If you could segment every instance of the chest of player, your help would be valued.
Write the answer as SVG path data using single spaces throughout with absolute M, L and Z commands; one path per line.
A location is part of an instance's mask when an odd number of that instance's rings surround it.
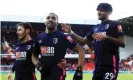
M 64 46 L 66 45 L 63 45 L 64 41 L 64 38 L 60 36 L 55 36 L 57 35 L 53 36 L 44 36 L 42 39 L 38 40 L 39 48 L 40 46 L 40 51 L 42 56 L 55 56 L 57 54 L 64 53 L 65 49 Z
M 104 34 L 109 36 L 113 36 L 112 37 L 116 34 L 116 32 L 113 28 L 116 26 L 112 24 L 100 24 L 98 25 L 97 25 L 93 32 L 95 33 L 99 33 Z
M 61 38 L 59 37 L 46 36 L 44 37 L 43 38 L 43 39 L 38 40 L 39 47 L 40 46 L 44 46 L 51 47 L 55 47 L 59 46 L 61 42 Z
M 31 45 L 19 45 L 21 46 L 16 46 L 15 50 L 16 56 L 16 60 L 27 60 L 32 58 L 30 57 L 32 54 L 30 48 L 31 50 Z

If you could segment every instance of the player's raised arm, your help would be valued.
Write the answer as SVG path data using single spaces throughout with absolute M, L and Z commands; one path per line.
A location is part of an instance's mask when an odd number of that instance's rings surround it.
M 115 34 L 116 38 L 109 36 L 104 34 L 98 33 L 93 34 L 93 38 L 97 40 L 101 39 L 99 40 L 105 40 L 106 39 L 118 45 L 119 46 L 124 48 L 125 46 L 124 36 L 121 25 L 115 22 L 114 24 L 117 24 L 111 29 L 113 29 Z
M 62 30 L 65 32 L 70 34 L 73 39 L 74 40 L 83 46 L 86 44 L 90 43 L 91 41 L 91 39 L 85 38 L 87 37 L 83 38 L 75 33 L 71 30 L 71 26 L 66 24 L 61 24 Z

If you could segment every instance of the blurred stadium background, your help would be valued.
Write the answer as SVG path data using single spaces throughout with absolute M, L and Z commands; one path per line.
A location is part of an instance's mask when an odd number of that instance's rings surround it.
M 8 72 L 11 68 L 15 60 L 15 56 L 13 52 L 12 51 L 14 46 L 17 41 L 16 28 L 16 24 L 22 21 L 10 21 L 4 20 L 6 21 L 1 21 L 1 54 L 0 52 L 1 58 L 1 66 L 0 68 L 1 80 L 7 80 L 7 74 Z M 120 50 L 120 69 L 119 73 L 118 80 L 133 80 L 133 16 L 129 16 L 131 17 L 128 17 L 120 19 L 118 20 L 121 22 L 124 34 L 125 34 L 126 48 L 123 49 L 122 47 Z M 84 80 L 91 80 L 92 74 L 92 72 L 95 66 L 93 62 L 94 62 L 94 53 L 92 47 L 91 49 L 91 45 L 88 46 L 90 47 L 86 53 L 86 58 L 85 63 L 83 68 L 84 70 Z M 71 80 L 75 69 L 76 69 L 77 65 L 77 53 L 75 53 L 68 49 L 66 54 L 67 66 L 66 64 L 67 75 L 66 80 Z M 95 24 L 91 23 L 89 24 L 85 21 L 84 20 L 82 24 L 71 24 L 72 28 L 72 30 L 78 34 L 83 37 L 88 33 Z M 38 34 L 44 31 L 45 30 L 45 26 L 44 23 L 35 21 L 32 21 L 30 22 L 33 27 L 33 30 L 32 37 L 34 37 Z M 40 74 L 39 72 L 35 72 L 37 73 L 38 80 L 40 80 Z M 60 25 L 59 23 L 58 28 L 60 30 L 61 30 Z M 41 21 L 44 19 L 40 18 Z

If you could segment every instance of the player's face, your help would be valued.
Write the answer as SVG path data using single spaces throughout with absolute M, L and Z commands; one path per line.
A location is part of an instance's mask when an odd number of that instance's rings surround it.
M 26 37 L 26 31 L 23 26 L 18 26 L 17 31 L 18 39 L 19 41 L 23 41 Z
M 57 27 L 58 23 L 58 20 L 57 15 L 53 14 L 49 14 L 46 18 L 45 24 L 46 26 L 49 30 L 53 30 Z
M 104 11 L 100 11 L 99 9 L 98 14 L 98 19 L 100 20 L 104 20 L 108 17 L 109 13 Z

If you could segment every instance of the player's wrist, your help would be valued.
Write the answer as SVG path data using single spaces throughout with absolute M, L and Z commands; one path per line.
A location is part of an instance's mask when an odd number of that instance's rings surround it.
M 70 35 L 74 34 L 74 33 L 71 29 L 69 33 Z
M 42 70 L 42 65 L 39 61 L 36 65 L 35 63 L 35 68 L 40 71 Z
M 77 69 L 78 71 L 82 71 L 82 66 L 78 66 Z
M 105 38 L 106 39 L 110 39 L 110 38 L 107 34 Z

